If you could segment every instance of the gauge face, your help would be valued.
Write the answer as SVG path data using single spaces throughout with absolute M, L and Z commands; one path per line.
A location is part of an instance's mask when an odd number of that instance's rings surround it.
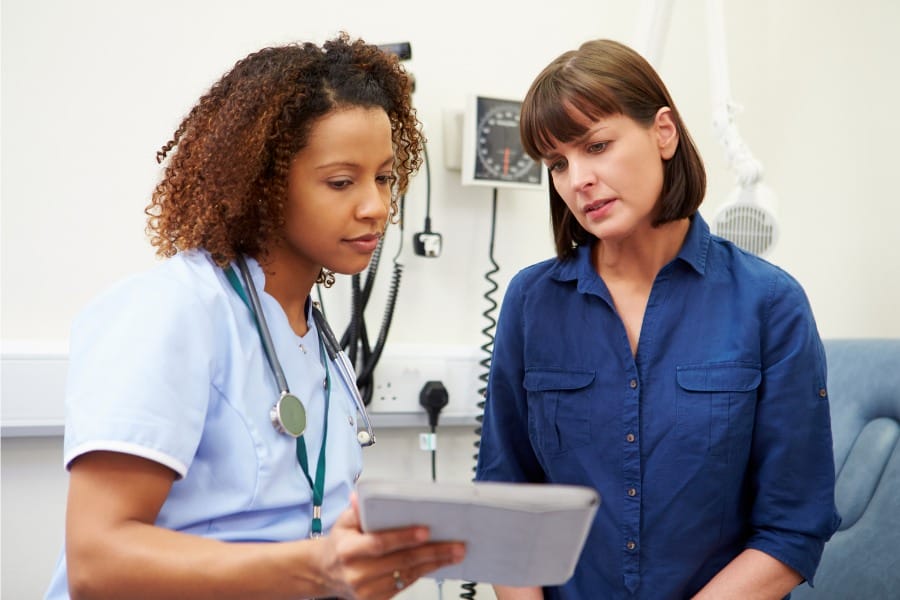
M 520 103 L 480 97 L 477 100 L 477 123 L 474 179 L 489 182 L 505 182 L 541 185 L 541 170 L 538 164 L 529 157 L 522 146 L 519 131 Z

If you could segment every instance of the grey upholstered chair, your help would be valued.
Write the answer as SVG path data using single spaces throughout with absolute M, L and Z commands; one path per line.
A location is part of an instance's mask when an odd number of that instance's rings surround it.
M 805 584 L 798 587 L 792 595 L 792 600 L 900 599 L 900 339 L 836 339 L 825 341 L 837 480 L 836 503 L 843 520 L 839 530 L 827 544 L 812 588 Z

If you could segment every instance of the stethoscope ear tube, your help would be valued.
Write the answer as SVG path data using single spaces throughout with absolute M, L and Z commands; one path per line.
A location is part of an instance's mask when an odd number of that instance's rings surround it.
M 265 354 L 275 377 L 282 396 L 289 393 L 287 381 L 277 356 L 258 296 L 245 260 L 242 255 L 238 255 L 237 263 L 243 277 L 251 305 L 254 318 L 258 329 Z
M 242 255 L 238 255 L 236 261 L 244 281 L 243 287 L 230 268 L 224 270 L 231 284 L 251 311 L 254 318 L 266 358 L 275 377 L 280 393 L 279 399 L 270 410 L 270 418 L 276 430 L 294 437 L 300 437 L 306 428 L 306 413 L 303 404 L 295 395 L 291 394 L 284 373 L 277 356 L 258 295 L 245 259 Z M 375 435 L 356 382 L 356 376 L 352 365 L 340 345 L 317 304 L 313 303 L 312 314 L 321 341 L 325 348 L 324 354 L 335 363 L 353 398 L 356 409 L 363 421 L 364 429 L 357 432 L 358 442 L 363 446 L 372 446 L 375 442 Z
M 362 419 L 365 429 L 357 431 L 357 438 L 360 444 L 365 447 L 373 445 L 375 441 L 374 431 L 358 388 L 356 374 L 352 364 L 338 342 L 336 337 L 327 322 L 317 303 L 313 302 L 312 313 L 318 329 L 325 341 L 326 349 L 331 359 L 335 361 L 342 378 L 346 383 L 353 398 L 357 411 Z
M 317 302 L 312 302 L 312 316 L 320 333 L 324 338 L 327 351 L 330 359 L 335 360 L 341 351 L 341 348 L 333 332 L 327 322 Z

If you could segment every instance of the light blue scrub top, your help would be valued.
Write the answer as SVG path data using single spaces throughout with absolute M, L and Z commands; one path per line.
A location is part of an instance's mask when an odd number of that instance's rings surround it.
M 124 280 L 94 300 L 75 320 L 70 340 L 64 455 L 66 468 L 80 455 L 100 449 L 140 456 L 171 468 L 178 475 L 155 523 L 161 527 L 229 542 L 282 541 L 309 537 L 312 507 L 310 486 L 297 462 L 295 439 L 274 430 L 268 412 L 280 395 L 250 311 L 206 252 L 182 252 L 149 271 Z M 317 327 L 308 314 L 309 332 L 303 337 L 295 335 L 280 304 L 264 291 L 265 275 L 256 260 L 247 260 L 290 390 L 303 401 L 307 412 L 306 445 L 313 479 L 323 434 L 325 371 L 321 363 Z M 361 450 L 356 437 L 356 412 L 353 399 L 335 364 L 329 361 L 332 385 L 327 436 L 327 463 L 322 519 L 326 532 L 346 507 L 362 468 Z M 63 550 L 46 598 L 68 598 L 65 555 Z

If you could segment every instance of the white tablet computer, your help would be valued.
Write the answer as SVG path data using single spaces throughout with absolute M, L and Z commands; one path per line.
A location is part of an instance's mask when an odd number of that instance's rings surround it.
M 428 525 L 433 540 L 458 540 L 466 543 L 467 551 L 463 562 L 434 571 L 427 577 L 514 586 L 542 586 L 563 584 L 571 577 L 600 502 L 600 496 L 592 488 L 552 484 L 529 484 L 482 482 L 466 483 L 446 483 L 363 480 L 358 485 L 360 515 L 363 530 L 368 532 L 414 525 Z

